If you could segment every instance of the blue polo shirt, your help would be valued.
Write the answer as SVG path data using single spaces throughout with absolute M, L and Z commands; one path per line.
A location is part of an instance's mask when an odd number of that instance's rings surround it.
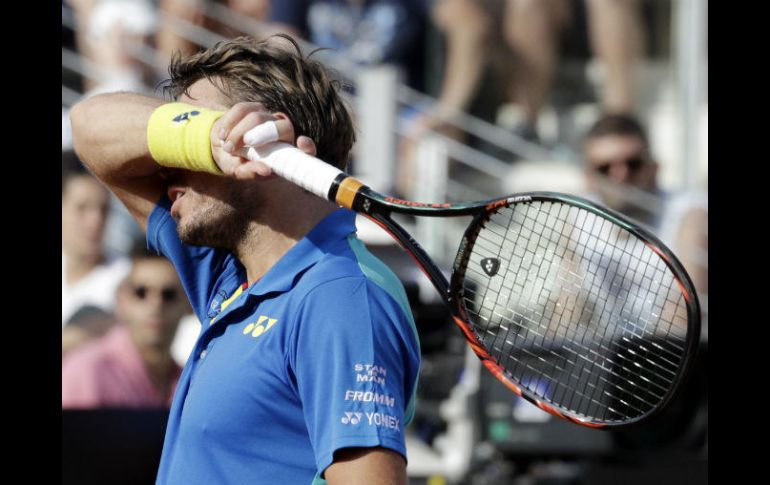
M 356 239 L 355 213 L 342 208 L 329 215 L 282 257 L 256 284 L 244 289 L 245 269 L 230 252 L 209 248 L 186 246 L 179 240 L 167 197 L 150 214 L 147 231 L 148 246 L 173 261 L 196 314 L 202 323 L 201 333 L 180 378 L 170 413 L 157 484 L 299 484 L 324 483 L 320 476 L 332 462 L 335 451 L 342 448 L 382 446 L 406 455 L 404 429 L 412 415 L 420 355 L 416 329 L 403 287 L 394 274 Z

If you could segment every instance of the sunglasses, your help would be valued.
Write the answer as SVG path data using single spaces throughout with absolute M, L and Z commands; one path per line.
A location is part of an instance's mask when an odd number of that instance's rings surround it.
M 179 297 L 179 292 L 176 288 L 172 288 L 162 288 L 159 292 L 161 299 L 163 303 L 174 303 Z M 151 289 L 146 286 L 141 285 L 132 287 L 133 295 L 139 300 L 146 300 L 151 292 L 158 292 L 158 290 Z
M 628 168 L 630 172 L 635 173 L 639 171 L 647 162 L 643 155 L 636 155 L 638 156 L 630 157 L 618 163 L 624 163 Z M 613 163 L 605 163 L 595 164 L 594 167 L 595 170 L 604 175 L 608 175 L 612 166 L 619 162 Z

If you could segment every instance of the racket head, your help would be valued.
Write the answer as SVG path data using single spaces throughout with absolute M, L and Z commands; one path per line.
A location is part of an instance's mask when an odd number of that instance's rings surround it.
M 548 192 L 531 192 L 491 201 L 472 221 L 465 233 L 456 256 L 449 291 L 453 318 L 486 368 L 511 390 L 549 413 L 582 425 L 597 428 L 615 428 L 637 424 L 660 412 L 675 394 L 692 363 L 700 333 L 700 310 L 693 284 L 679 261 L 659 239 L 618 213 L 581 198 Z

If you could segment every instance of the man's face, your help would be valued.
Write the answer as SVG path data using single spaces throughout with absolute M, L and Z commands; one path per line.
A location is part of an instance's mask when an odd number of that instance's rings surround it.
M 165 171 L 168 183 L 168 195 L 172 202 L 171 214 L 177 221 L 178 232 L 181 240 L 187 244 L 232 249 L 235 243 L 243 236 L 249 217 L 253 217 L 260 204 L 259 195 L 254 189 L 254 183 L 206 173 L 175 169 Z M 193 84 L 189 90 L 189 97 L 186 93 L 179 97 L 180 102 L 222 111 L 228 110 L 228 102 L 220 91 L 208 80 L 202 79 Z
M 606 205 L 617 210 L 622 210 L 629 205 L 624 199 L 622 191 L 618 190 L 617 184 L 629 185 L 641 189 L 650 191 L 655 189 L 656 185 L 657 164 L 650 159 L 647 148 L 641 139 L 633 135 L 606 135 L 589 139 L 586 143 L 584 149 L 589 188 L 599 193 Z
M 154 347 L 160 349 L 168 349 L 175 335 L 179 321 L 189 310 L 189 306 L 177 275 L 171 263 L 163 258 L 152 258 L 136 259 L 125 284 L 119 289 L 116 310 L 117 318 L 128 326 L 134 340 L 140 348 Z
M 98 258 L 102 253 L 102 242 L 109 206 L 109 192 L 89 174 L 70 178 L 65 187 L 62 197 L 62 248 L 66 254 L 81 257 Z
M 227 249 L 233 249 L 238 241 L 243 237 L 250 217 L 259 206 L 259 196 L 254 189 L 253 182 L 236 180 L 205 173 L 182 170 L 172 170 L 168 176 L 168 194 L 173 203 L 171 209 L 171 215 L 177 222 L 177 228 L 180 239 L 188 245 L 205 246 Z

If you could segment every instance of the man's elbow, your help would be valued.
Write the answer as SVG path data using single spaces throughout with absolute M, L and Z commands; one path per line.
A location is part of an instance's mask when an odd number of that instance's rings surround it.
M 88 148 L 91 143 L 89 139 L 89 134 L 93 132 L 93 127 L 89 131 L 90 120 L 94 119 L 90 113 L 93 109 L 94 98 L 92 97 L 77 102 L 70 110 L 70 117 L 72 133 L 73 148 L 80 159 L 88 166 Z

